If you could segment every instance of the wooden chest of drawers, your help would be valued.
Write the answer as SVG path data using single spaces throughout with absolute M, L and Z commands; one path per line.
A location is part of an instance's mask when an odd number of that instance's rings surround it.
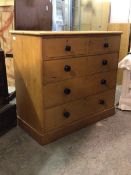
M 73 131 L 86 126 L 86 125 L 97 121 L 107 117 L 113 115 L 115 111 L 114 104 L 117 67 L 121 32 L 48 32 L 12 31 L 13 41 L 14 62 L 15 68 L 17 99 L 17 109 L 19 125 L 23 128 L 41 144 L 46 144 Z

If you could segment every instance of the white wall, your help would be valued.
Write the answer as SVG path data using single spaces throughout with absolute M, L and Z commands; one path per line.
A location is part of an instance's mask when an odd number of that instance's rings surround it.
M 113 23 L 126 23 L 130 21 L 131 21 L 130 18 L 131 20 L 130 16 L 131 17 L 130 13 L 131 9 L 131 0 L 111 0 L 111 13 L 110 22 Z

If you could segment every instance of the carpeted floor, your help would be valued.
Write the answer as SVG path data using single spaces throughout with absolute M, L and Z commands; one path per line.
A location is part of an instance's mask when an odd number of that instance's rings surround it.
M 39 145 L 21 129 L 18 127 L 13 129 L 6 134 L 0 138 L 0 175 L 131 175 L 131 112 L 123 112 L 116 109 L 116 114 L 111 117 L 96 123 L 96 124 L 87 127 L 54 142 L 43 147 Z M 119 87 L 117 88 L 116 103 L 117 103 L 119 99 L 120 89 Z

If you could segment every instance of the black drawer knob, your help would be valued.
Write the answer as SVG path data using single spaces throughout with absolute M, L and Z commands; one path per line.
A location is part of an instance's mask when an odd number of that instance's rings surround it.
M 65 65 L 64 70 L 66 72 L 70 72 L 71 70 L 71 66 L 67 65 Z
M 69 45 L 65 46 L 65 51 L 68 51 L 66 52 L 71 51 L 71 46 L 67 46 Z
M 101 83 L 103 85 L 107 84 L 107 82 L 104 78 L 103 80 L 102 78 Z
M 104 48 L 108 48 L 109 46 L 109 44 L 108 43 L 104 43 Z
M 108 63 L 108 61 L 106 60 L 102 60 L 102 65 L 107 65 Z
M 68 112 L 64 112 L 63 114 L 65 118 L 69 118 L 70 117 L 70 113 Z
M 104 100 L 100 100 L 99 103 L 99 104 L 104 105 L 105 103 L 105 101 Z
M 68 88 L 65 88 L 64 90 L 64 94 L 69 95 L 71 92 L 72 91 Z

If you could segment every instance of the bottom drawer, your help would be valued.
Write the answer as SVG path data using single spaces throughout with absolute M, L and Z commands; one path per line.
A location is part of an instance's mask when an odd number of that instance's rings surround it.
M 52 130 L 66 125 L 77 120 L 79 120 L 85 117 L 89 117 L 93 114 L 100 112 L 113 107 L 114 105 L 115 91 L 114 89 L 112 90 L 106 91 L 106 92 L 83 98 L 85 99 L 78 100 L 59 106 L 49 109 L 46 110 L 45 114 L 45 127 L 46 131 Z

